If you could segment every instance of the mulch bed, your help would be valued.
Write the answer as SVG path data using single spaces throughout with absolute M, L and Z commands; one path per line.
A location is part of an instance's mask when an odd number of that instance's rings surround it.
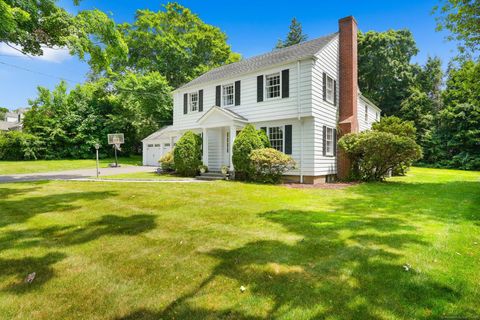
M 337 183 L 330 183 L 310 184 L 290 183 L 283 184 L 287 187 L 299 189 L 340 189 L 359 184 L 356 182 L 339 182 Z

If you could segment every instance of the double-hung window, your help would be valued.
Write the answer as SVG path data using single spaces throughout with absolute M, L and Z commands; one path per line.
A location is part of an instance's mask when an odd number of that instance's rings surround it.
M 331 156 L 333 156 L 334 144 L 334 129 L 332 128 L 327 127 L 326 130 L 326 135 L 325 139 L 326 147 L 326 155 Z
M 268 136 L 270 141 L 271 147 L 281 152 L 285 151 L 284 150 L 284 128 L 283 126 L 279 126 L 277 127 L 269 127 L 268 130 Z
M 189 101 L 190 111 L 198 111 L 198 92 L 194 92 L 189 94 Z
M 269 99 L 280 97 L 281 93 L 281 80 L 280 73 L 273 73 L 275 74 L 270 74 L 265 76 L 265 86 L 266 98 Z
M 234 86 L 233 84 L 229 84 L 227 85 L 223 85 L 222 88 L 222 105 L 225 107 L 234 105 Z
M 326 92 L 326 100 L 331 103 L 334 103 L 334 80 L 330 76 L 326 75 L 326 86 L 325 84 Z

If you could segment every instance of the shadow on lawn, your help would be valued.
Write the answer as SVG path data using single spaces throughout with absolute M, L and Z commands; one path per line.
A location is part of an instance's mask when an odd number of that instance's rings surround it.
M 445 221 L 480 220 L 478 209 L 478 182 L 454 182 L 442 184 L 409 184 L 396 183 L 366 184 L 351 189 L 351 197 L 333 204 L 334 212 L 291 210 L 279 210 L 262 213 L 261 217 L 282 226 L 288 231 L 301 237 L 299 241 L 290 243 L 274 240 L 263 240 L 250 242 L 238 248 L 213 250 L 207 253 L 220 262 L 204 281 L 189 293 L 178 298 L 161 311 L 140 309 L 118 319 L 251 319 L 292 318 L 302 315 L 307 318 L 322 319 L 331 316 L 343 319 L 375 319 L 396 318 L 409 319 L 441 317 L 448 306 L 456 303 L 462 296 L 461 292 L 439 281 L 426 272 L 417 271 L 415 267 L 406 273 L 403 267 L 405 263 L 404 250 L 410 247 L 427 247 L 431 245 L 411 221 L 419 221 L 413 219 Z M 223 278 L 233 279 L 247 287 L 245 299 L 258 310 L 242 310 L 242 297 L 232 303 L 236 307 L 212 309 L 202 308 L 195 304 L 195 300 L 209 294 L 210 289 Z M 476 311 L 463 306 L 464 315 L 474 315 Z M 251 316 L 264 309 L 268 309 L 266 315 Z M 250 299 L 258 299 L 254 304 Z

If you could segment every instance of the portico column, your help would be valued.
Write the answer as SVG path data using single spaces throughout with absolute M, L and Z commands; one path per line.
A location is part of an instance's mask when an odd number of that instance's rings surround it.
M 230 126 L 230 140 L 229 145 L 230 151 L 229 149 L 230 161 L 230 171 L 234 171 L 233 158 L 233 146 L 236 135 L 236 127 L 234 126 Z
M 207 166 L 208 166 L 208 139 L 207 128 L 202 128 L 203 147 L 203 164 Z

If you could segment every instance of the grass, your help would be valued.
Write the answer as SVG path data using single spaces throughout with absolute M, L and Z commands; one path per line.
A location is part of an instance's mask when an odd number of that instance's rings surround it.
M 97 162 L 93 159 L 82 159 L 80 160 L 43 160 L 21 161 L 0 161 L 0 175 L 15 174 L 34 173 L 54 171 L 72 170 L 90 168 L 95 168 Z M 130 157 L 125 157 L 119 158 L 119 164 L 124 165 L 141 165 L 141 156 L 132 156 Z M 115 163 L 115 158 L 108 158 L 106 159 L 99 159 L 100 167 L 108 167 L 109 163 Z
M 480 172 L 414 168 L 409 176 L 391 179 L 388 183 L 361 184 L 343 189 L 298 189 L 223 181 L 201 184 L 121 184 L 102 182 L 45 182 L 0 184 L 0 315 L 6 319 L 356 319 L 437 319 L 448 316 L 462 318 L 479 316 L 480 307 Z M 32 284 L 26 284 L 23 279 L 34 270 L 38 274 Z M 247 288 L 242 294 L 240 286 Z
M 112 175 L 106 176 L 102 178 L 104 179 L 108 179 L 129 180 L 164 180 L 191 180 L 191 178 L 186 178 L 178 176 L 171 174 L 158 174 L 154 172 L 139 172 L 135 173 L 131 173 Z

